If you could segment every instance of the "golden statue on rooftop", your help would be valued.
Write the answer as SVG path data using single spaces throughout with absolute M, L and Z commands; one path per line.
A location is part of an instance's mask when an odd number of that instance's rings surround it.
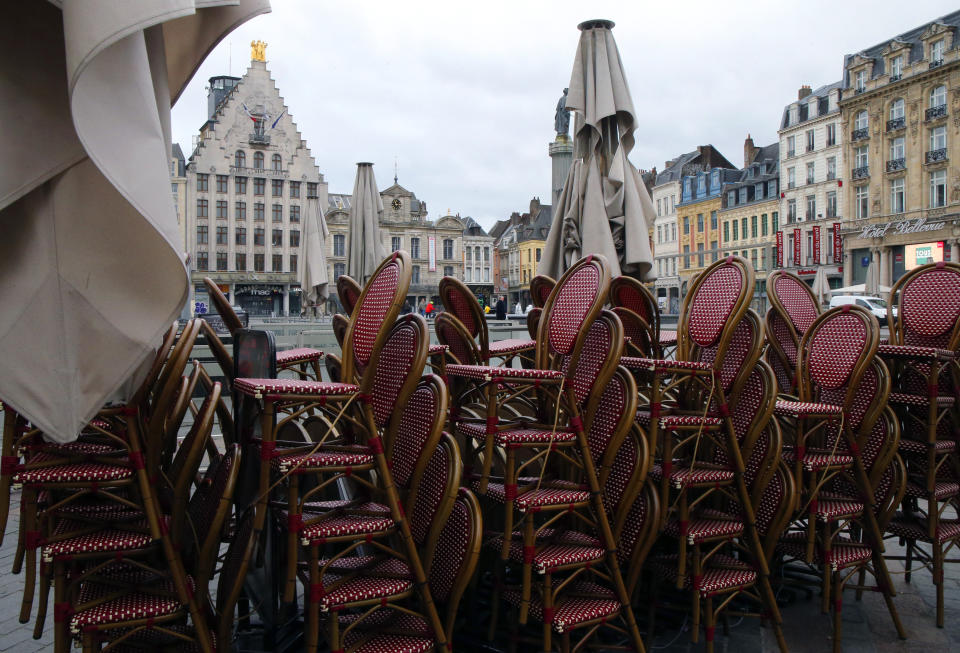
M 259 40 L 251 41 L 251 60 L 256 61 L 265 61 L 265 50 L 267 43 Z

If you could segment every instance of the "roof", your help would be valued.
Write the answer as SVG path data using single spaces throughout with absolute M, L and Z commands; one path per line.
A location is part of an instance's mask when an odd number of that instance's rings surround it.
M 809 119 L 822 116 L 828 114 L 829 104 L 829 97 L 832 90 L 839 90 L 842 97 L 843 79 L 835 82 L 819 87 L 803 98 L 792 102 L 785 106 L 783 111 L 781 123 L 781 128 L 785 128 L 791 126 L 789 121 L 790 109 L 795 105 L 799 105 L 797 125 Z M 809 104 L 814 97 L 818 102 L 817 116 L 808 116 L 808 110 Z M 839 105 L 834 110 L 834 112 L 839 112 Z
M 352 203 L 352 195 L 348 194 L 328 193 L 328 210 L 340 210 L 349 211 Z
M 172 147 L 172 156 L 180 161 L 184 161 L 185 157 L 179 143 L 174 143 Z
M 468 216 L 463 218 L 465 225 L 464 231 L 466 235 L 475 236 L 486 236 L 488 235 L 479 223 L 477 223 L 472 217 Z
M 489 235 L 495 239 L 500 238 L 510 224 L 510 220 L 497 220 L 494 225 L 489 232 Z
M 741 170 L 733 171 L 723 171 L 724 181 L 722 185 L 723 208 L 727 209 L 756 202 L 762 202 L 778 199 L 779 165 L 779 141 L 770 145 L 764 146 L 757 149 L 751 162 Z M 747 188 L 745 199 L 741 203 L 739 193 L 734 198 L 734 203 L 730 204 L 729 191 L 736 191 Z M 771 181 L 775 182 L 772 188 L 767 183 Z
M 885 68 L 886 64 L 884 57 L 880 56 L 882 52 L 893 40 L 906 44 L 910 47 L 908 64 L 924 59 L 923 44 L 920 38 L 932 24 L 941 24 L 947 27 L 955 29 L 960 26 L 960 11 L 955 11 L 937 19 L 933 20 L 867 48 L 856 54 L 874 59 L 872 74 L 873 78 L 886 74 Z M 845 82 L 849 85 L 846 68 L 849 61 L 856 55 L 847 54 L 844 58 L 844 70 Z M 954 39 L 953 48 L 957 48 L 960 44 Z
M 666 165 L 663 171 L 658 174 L 654 185 L 659 185 L 679 180 L 683 175 L 683 166 L 692 161 L 700 155 L 699 149 L 680 155 Z

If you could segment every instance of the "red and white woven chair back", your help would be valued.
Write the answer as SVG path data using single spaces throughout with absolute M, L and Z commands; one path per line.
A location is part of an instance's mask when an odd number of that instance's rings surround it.
M 731 420 L 738 440 L 742 443 L 750 443 L 766 425 L 772 416 L 777 397 L 777 387 L 772 369 L 763 361 L 758 361 L 751 369 L 749 374 L 738 387 L 730 411 Z
M 698 347 L 693 350 L 691 358 L 698 361 L 712 363 L 719 374 L 721 385 L 725 393 L 729 393 L 737 381 L 743 379 L 750 371 L 753 364 L 759 357 L 762 346 L 763 332 L 759 317 L 752 309 L 748 309 L 732 328 L 726 348 L 722 351 L 719 343 L 703 348 Z M 722 360 L 717 360 L 717 356 L 722 356 Z
M 604 310 L 587 328 L 585 336 L 580 338 L 581 344 L 578 352 L 562 357 L 561 370 L 571 382 L 578 404 L 582 406 L 592 393 L 603 387 L 614 371 L 623 353 L 623 332 L 621 322 L 609 311 Z
M 716 362 L 721 363 L 725 355 L 726 342 L 724 336 L 729 336 L 729 330 L 735 327 L 753 296 L 754 277 L 752 269 L 744 259 L 732 255 L 723 260 L 715 262 L 695 278 L 692 288 L 685 297 L 679 324 L 677 360 L 692 360 L 694 349 L 717 347 Z
M 531 280 L 530 287 L 531 299 L 535 308 L 542 308 L 545 304 L 556 283 L 554 279 L 545 275 L 537 275 Z
M 821 313 L 820 308 L 808 285 L 797 277 L 785 271 L 777 270 L 770 275 L 768 282 L 768 292 L 771 296 L 771 303 L 792 325 L 798 338 L 802 337 L 813 324 Z
M 633 311 L 627 308 L 621 307 L 615 307 L 610 310 L 620 319 L 623 326 L 625 337 L 629 338 L 632 344 L 639 352 L 642 357 L 654 357 L 653 341 L 655 334 L 647 322 Z
M 652 483 L 645 482 L 636 495 L 628 510 L 622 512 L 616 523 L 615 531 L 618 545 L 617 556 L 622 566 L 626 566 L 627 570 L 625 577 L 628 593 L 632 593 L 644 568 L 644 560 L 654 542 L 658 539 L 661 507 L 658 498 L 658 494 Z
M 764 539 L 764 549 L 767 553 L 768 557 L 775 547 L 776 543 L 793 514 L 796 501 L 796 491 L 792 473 L 784 462 L 780 461 L 775 464 L 771 478 L 762 488 L 758 488 L 753 501 L 756 515 L 756 527 L 758 532 Z
M 866 430 L 870 429 L 887 402 L 891 388 L 891 381 L 889 372 L 883 361 L 875 357 L 870 362 L 860 379 L 853 391 L 845 418 L 850 428 L 854 431 Z M 847 396 L 848 388 L 843 386 L 836 388 L 821 388 L 820 397 L 820 402 L 836 405 L 842 405 Z
M 584 333 L 600 310 L 605 299 L 609 284 L 609 269 L 603 256 L 592 255 L 579 260 L 565 272 L 548 298 L 540 324 L 537 342 L 538 353 L 537 358 L 539 368 L 549 367 L 549 359 L 553 356 L 572 356 L 582 333 Z
M 478 301 L 472 291 L 460 281 L 452 277 L 443 277 L 439 284 L 439 294 L 445 311 L 452 313 L 460 321 L 470 334 L 472 338 L 478 338 L 485 325 L 485 320 Z
M 797 356 L 799 341 L 795 339 L 785 317 L 772 306 L 765 315 L 765 334 L 769 344 L 767 360 L 773 369 L 782 392 L 791 393 L 794 383 L 793 377 L 796 369 Z
M 429 545 L 432 540 L 436 538 L 445 523 L 457 494 L 462 474 L 462 465 L 458 448 L 452 437 L 444 432 L 438 445 L 431 451 L 425 451 L 424 455 L 428 457 L 424 471 L 419 483 L 411 489 L 411 494 L 413 507 L 410 513 L 410 526 L 412 535 L 418 546 Z
M 594 466 L 606 466 L 611 462 L 607 459 L 614 455 L 619 456 L 615 451 L 629 431 L 634 421 L 637 409 L 638 397 L 636 384 L 631 374 L 624 368 L 618 367 L 603 389 L 589 404 L 586 413 L 586 428 L 588 445 Z M 599 481 L 604 485 L 603 471 Z
M 442 312 L 435 319 L 434 329 L 439 343 L 447 346 L 449 354 L 453 356 L 458 364 L 471 365 L 482 365 L 481 355 L 476 342 L 462 322 L 451 312 Z
M 385 427 L 393 416 L 399 402 L 412 392 L 423 371 L 429 345 L 429 336 L 425 320 L 417 314 L 407 314 L 393 324 L 386 336 L 382 346 L 361 382 L 361 390 L 369 395 L 369 401 L 378 427 Z
M 432 374 L 422 378 L 404 405 L 400 408 L 398 417 L 391 422 L 391 431 L 395 433 L 388 439 L 387 455 L 390 461 L 393 479 L 398 488 L 405 489 L 422 474 L 427 461 L 422 452 L 435 450 L 441 435 L 448 403 L 448 396 L 445 384 L 439 376 Z
M 955 349 L 960 339 L 960 264 L 937 263 L 923 266 L 911 272 L 898 283 L 900 294 L 898 306 L 898 328 L 894 330 L 900 339 L 894 344 Z
M 340 275 L 337 279 L 336 286 L 339 300 L 347 315 L 352 315 L 357 302 L 362 292 L 362 289 L 355 279 L 347 275 Z
M 639 281 L 631 277 L 620 276 L 611 280 L 609 295 L 609 302 L 611 306 L 625 308 L 637 314 L 656 331 L 659 326 L 659 308 L 650 290 Z
M 642 452 L 637 440 L 631 433 L 620 442 L 613 459 L 609 474 L 603 484 L 603 499 L 606 510 L 611 523 L 615 523 L 622 510 L 626 510 L 635 498 L 641 484 L 645 479 L 641 476 L 644 471 Z
M 801 343 L 798 370 L 801 400 L 818 401 L 821 392 L 842 389 L 846 398 L 841 405 L 847 410 L 855 395 L 856 386 L 876 351 L 879 338 L 879 327 L 875 317 L 864 309 L 857 306 L 847 305 L 826 311 L 806 333 Z
M 434 601 L 447 606 L 448 630 L 450 627 L 463 592 L 473 574 L 479 553 L 482 534 L 482 518 L 478 501 L 469 489 L 459 488 L 457 497 L 438 537 L 428 560 L 428 578 L 431 594 Z
M 189 524 L 183 541 L 173 543 L 188 550 L 192 542 L 198 547 L 197 554 L 198 585 L 204 592 L 213 572 L 225 524 L 231 510 L 233 494 L 240 467 L 240 445 L 231 445 L 216 464 L 216 470 L 197 488 L 187 508 L 188 520 Z
M 248 568 L 253 556 L 255 545 L 253 534 L 253 511 L 246 511 L 240 516 L 226 552 L 217 587 L 216 606 L 219 622 L 218 638 L 222 641 L 231 641 L 235 619 L 234 611 L 242 592 Z

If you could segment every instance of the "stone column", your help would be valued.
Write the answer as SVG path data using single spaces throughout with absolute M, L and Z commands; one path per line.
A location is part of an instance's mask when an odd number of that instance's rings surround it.
M 570 168 L 572 163 L 573 144 L 566 135 L 559 135 L 558 140 L 549 144 L 549 155 L 552 160 L 552 167 L 551 200 L 555 211 L 558 210 L 558 200 Z
M 892 270 L 891 259 L 890 255 L 891 251 L 890 247 L 887 246 L 879 248 L 879 263 L 880 267 L 879 284 L 883 286 L 891 286 Z
M 284 317 L 288 317 L 290 310 L 290 300 L 289 296 L 290 288 L 290 284 L 284 284 L 283 288 L 282 309 L 282 313 Z
M 951 245 L 951 257 L 950 262 L 960 262 L 960 239 L 955 239 Z
M 228 298 L 231 304 L 232 305 L 236 305 L 235 290 L 236 284 L 232 283 L 228 285 Z
M 843 259 L 841 263 L 843 266 L 843 286 L 846 287 L 852 285 L 853 283 L 854 257 L 850 251 L 843 251 Z

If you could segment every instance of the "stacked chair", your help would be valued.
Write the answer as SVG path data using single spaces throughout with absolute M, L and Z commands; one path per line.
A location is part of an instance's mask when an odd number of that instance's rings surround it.
M 676 346 L 676 332 L 664 331 L 661 335 L 659 307 L 651 291 L 639 281 L 631 277 L 621 276 L 612 280 L 609 295 L 609 303 L 623 324 L 626 336 L 631 339 L 628 348 L 631 354 L 656 358 L 664 358 L 664 351 Z
M 544 305 L 549 295 L 556 283 L 554 279 L 546 275 L 536 275 L 531 279 L 530 286 L 530 291 L 533 307 L 527 314 L 527 327 L 531 340 L 536 340 L 539 321 L 542 315 Z
M 766 280 L 767 293 L 771 306 L 766 315 L 766 331 L 768 335 L 768 346 L 764 357 L 775 372 L 781 393 L 796 396 L 796 380 L 797 358 L 801 339 L 821 313 L 820 307 L 808 285 L 794 275 L 782 270 L 773 270 Z

